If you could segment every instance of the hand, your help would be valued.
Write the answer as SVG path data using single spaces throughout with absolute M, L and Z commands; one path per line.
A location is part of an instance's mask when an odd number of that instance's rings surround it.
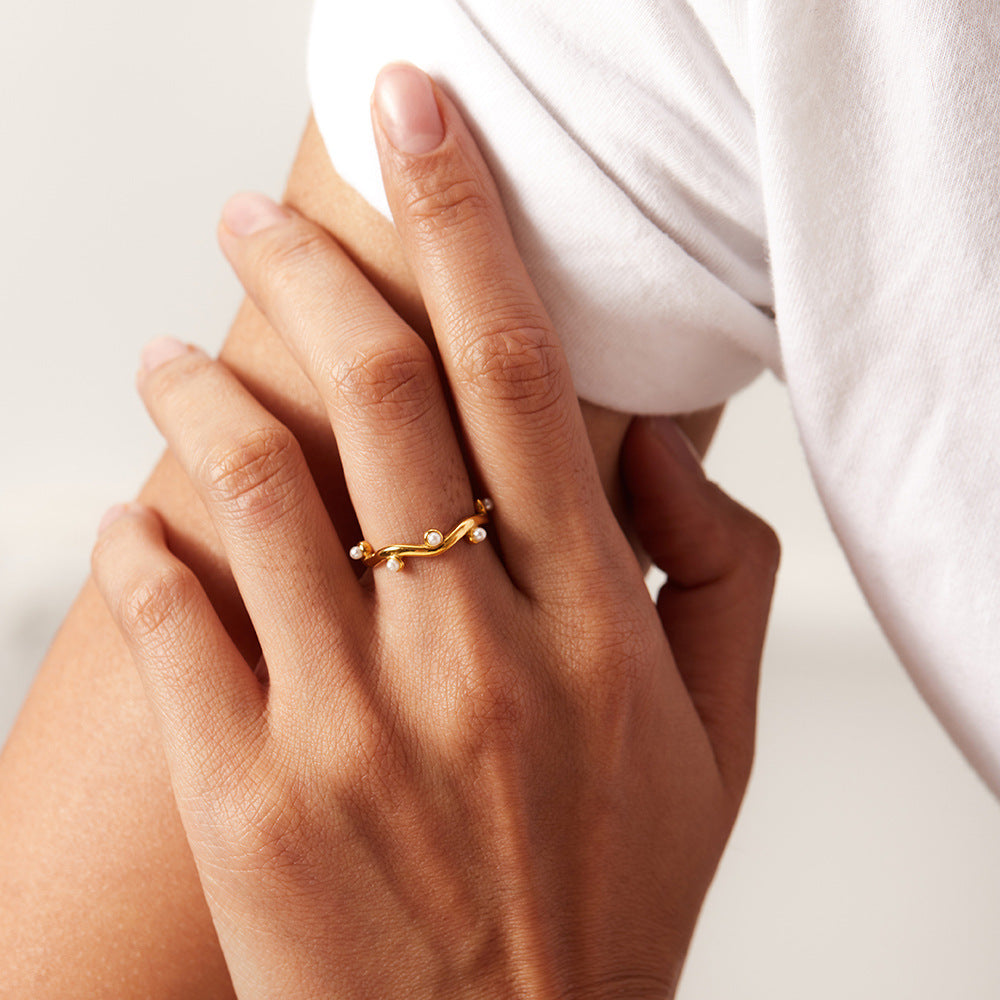
M 394 67 L 380 75 L 374 118 L 388 199 L 436 332 L 444 383 L 431 350 L 385 304 L 334 242 L 304 218 L 254 197 L 229 204 L 219 238 L 242 281 L 326 401 L 350 493 L 366 538 L 378 546 L 447 531 L 472 512 L 475 495 L 495 500 L 488 542 L 357 574 L 321 503 L 296 441 L 222 366 L 195 349 L 160 343 L 148 352 L 140 386 L 146 405 L 207 504 L 258 635 L 266 669 L 255 674 L 234 647 L 195 577 L 167 548 L 156 513 L 132 504 L 108 516 L 93 556 L 96 579 L 133 654 L 159 721 L 180 811 L 237 992 L 240 998 L 362 996 L 662 997 L 672 994 L 703 897 L 739 808 L 751 765 L 757 674 L 779 550 L 772 530 L 708 482 L 669 424 L 636 423 L 625 448 L 624 469 L 642 542 L 670 577 L 656 607 L 601 489 L 564 356 L 512 243 L 493 184 L 453 104 L 414 69 Z

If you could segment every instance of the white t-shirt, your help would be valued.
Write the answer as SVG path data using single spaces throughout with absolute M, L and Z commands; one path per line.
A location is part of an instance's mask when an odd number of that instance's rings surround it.
M 368 98 L 378 68 L 404 58 L 429 71 L 456 99 L 476 133 L 500 187 L 522 255 L 564 342 L 580 396 L 627 413 L 677 413 L 718 403 L 769 368 L 785 380 L 811 471 L 835 532 L 880 623 L 929 704 L 994 792 L 1000 793 L 1000 529 L 996 526 L 1000 452 L 1000 97 L 1000 5 L 994 2 L 875 3 L 756 0 L 388 0 L 366 5 L 316 0 L 310 47 L 310 86 L 317 123 L 338 173 L 388 215 L 370 128 Z

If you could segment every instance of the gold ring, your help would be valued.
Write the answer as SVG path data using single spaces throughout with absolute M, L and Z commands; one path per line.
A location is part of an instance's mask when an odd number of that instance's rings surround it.
M 459 542 L 463 537 L 473 544 L 481 543 L 488 536 L 484 525 L 489 521 L 489 513 L 493 508 L 493 502 L 488 498 L 475 500 L 475 513 L 463 520 L 446 534 L 436 529 L 430 529 L 424 533 L 424 543 L 417 545 L 393 544 L 375 550 L 367 540 L 363 540 L 349 550 L 350 559 L 364 562 L 366 566 L 373 567 L 385 562 L 389 570 L 397 572 L 404 567 L 404 558 L 439 556 Z

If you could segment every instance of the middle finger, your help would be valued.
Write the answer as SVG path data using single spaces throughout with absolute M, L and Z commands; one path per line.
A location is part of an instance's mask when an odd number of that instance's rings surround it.
M 334 240 L 312 223 L 256 193 L 234 197 L 224 209 L 219 242 L 251 297 L 284 340 L 324 400 L 337 441 L 347 484 L 364 536 L 375 550 L 389 544 L 421 544 L 430 528 L 445 534 L 473 512 L 473 492 L 430 348 L 387 304 Z M 452 568 L 483 555 L 462 544 L 447 557 Z M 407 560 L 406 568 L 420 572 L 422 559 Z

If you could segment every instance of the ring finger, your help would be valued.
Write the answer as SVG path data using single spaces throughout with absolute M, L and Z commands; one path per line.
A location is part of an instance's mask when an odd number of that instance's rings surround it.
M 205 504 L 228 557 L 237 584 L 258 635 L 273 682 L 280 664 L 298 664 L 296 640 L 301 630 L 323 624 L 322 634 L 333 636 L 335 648 L 344 645 L 349 627 L 363 620 L 363 597 L 293 434 L 256 401 L 228 369 L 199 350 L 166 339 L 147 346 L 137 384 L 146 407 Z

